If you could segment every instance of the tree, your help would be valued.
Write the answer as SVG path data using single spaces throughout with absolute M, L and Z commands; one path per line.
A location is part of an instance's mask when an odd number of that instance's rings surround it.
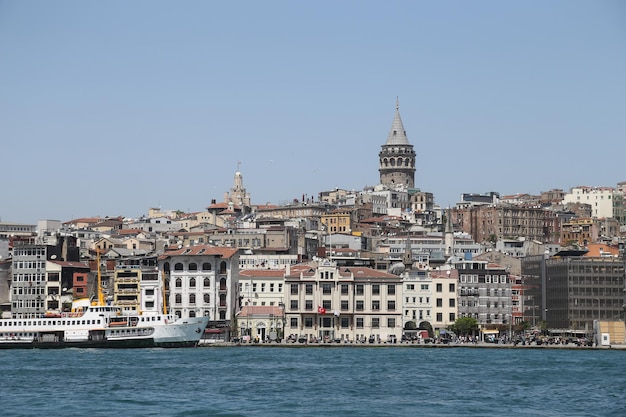
M 478 328 L 478 324 L 477 320 L 471 317 L 458 317 L 452 327 L 454 332 L 458 335 L 464 335 L 473 334 Z

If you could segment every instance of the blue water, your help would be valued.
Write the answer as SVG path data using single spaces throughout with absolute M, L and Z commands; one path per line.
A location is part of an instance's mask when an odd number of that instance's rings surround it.
M 626 350 L 587 350 L 543 349 L 359 347 L 307 348 L 211 347 L 213 348 L 111 350 L 83 349 L 0 351 L 0 415 L 7 416 L 419 416 L 626 416 Z

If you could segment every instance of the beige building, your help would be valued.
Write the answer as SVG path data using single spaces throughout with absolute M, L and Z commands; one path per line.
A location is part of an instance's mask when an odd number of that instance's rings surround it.
M 324 258 L 307 264 L 301 264 L 288 268 L 285 277 L 285 335 L 296 335 L 324 342 L 341 341 L 355 341 L 386 342 L 401 338 L 402 330 L 402 277 L 365 267 L 339 267 L 334 263 Z
M 450 326 L 454 324 L 458 315 L 458 270 L 453 269 L 445 271 L 434 271 L 430 272 L 432 281 L 433 299 L 433 315 L 434 319 L 432 325 L 435 332 L 440 334 Z
M 283 339 L 284 313 L 284 308 L 281 306 L 255 306 L 249 305 L 243 307 L 237 315 L 237 327 L 239 330 L 239 338 L 244 342 L 260 343 L 267 342 L 278 342 Z

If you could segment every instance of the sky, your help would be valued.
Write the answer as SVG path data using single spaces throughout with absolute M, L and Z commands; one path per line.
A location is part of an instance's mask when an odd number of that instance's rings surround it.
M 463 193 L 535 194 L 556 188 L 566 190 L 579 185 L 614 187 L 626 178 L 626 4 L 622 0 L 481 1 L 196 1 L 122 0 L 94 1 L 0 0 L 0 156 L 3 184 L 0 196 L 0 221 L 33 224 L 42 219 L 69 220 L 82 217 L 107 216 L 139 217 L 155 206 L 164 210 L 203 211 L 215 198 L 219 203 L 233 186 L 235 173 L 239 168 L 253 204 L 281 204 L 337 188 L 359 190 L 379 183 L 378 154 L 385 142 L 395 114 L 396 98 L 409 141 L 417 152 L 415 187 L 434 194 L 436 205 L 452 207 Z

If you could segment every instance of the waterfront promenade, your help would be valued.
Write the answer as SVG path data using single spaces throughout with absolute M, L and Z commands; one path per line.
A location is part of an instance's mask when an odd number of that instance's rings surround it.
M 506 349 L 559 349 L 582 350 L 626 350 L 626 344 L 614 344 L 607 346 L 579 346 L 573 343 L 563 344 L 561 343 L 543 344 L 538 345 L 534 343 L 527 344 L 499 343 L 488 343 L 484 342 L 470 343 L 413 343 L 409 342 L 389 343 L 336 343 L 332 342 L 322 343 L 295 343 L 283 341 L 279 342 L 240 343 L 232 342 L 219 342 L 203 343 L 198 347 L 238 347 L 261 348 L 271 348 L 275 347 L 288 348 L 398 348 L 423 348 L 427 349 L 438 348 L 483 348 Z

